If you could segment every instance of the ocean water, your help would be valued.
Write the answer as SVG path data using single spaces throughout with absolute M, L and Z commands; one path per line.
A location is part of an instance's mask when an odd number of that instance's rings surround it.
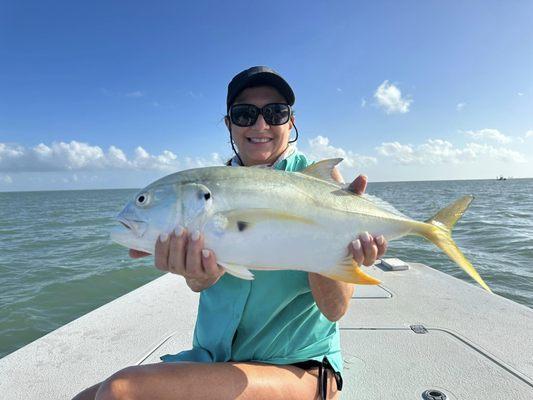
M 128 257 L 126 249 L 109 241 L 109 230 L 117 224 L 113 218 L 137 190 L 94 190 L 90 191 L 68 191 L 0 193 L 0 321 L 0 358 L 70 321 L 162 275 L 153 266 L 153 257 L 133 261 Z M 454 228 L 454 239 L 487 283 L 496 293 L 533 308 L 533 179 L 502 180 L 375 183 L 369 185 L 368 192 L 389 201 L 401 211 L 416 219 L 425 220 L 450 202 L 466 194 L 473 194 L 476 198 L 469 210 Z M 427 264 L 449 274 L 471 282 L 470 278 L 433 245 L 419 238 L 405 238 L 390 243 L 387 256 Z

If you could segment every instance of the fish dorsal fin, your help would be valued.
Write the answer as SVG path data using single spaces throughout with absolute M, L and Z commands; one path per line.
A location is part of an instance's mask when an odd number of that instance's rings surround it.
M 344 160 L 341 158 L 335 158 L 331 159 L 328 159 L 317 162 L 309 166 L 305 169 L 299 172 L 334 184 L 338 186 L 341 184 L 337 181 L 332 178 L 332 172 L 336 165 L 337 165 Z

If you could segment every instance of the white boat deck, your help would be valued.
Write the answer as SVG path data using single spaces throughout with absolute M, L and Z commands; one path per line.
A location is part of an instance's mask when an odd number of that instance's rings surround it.
M 425 390 L 441 391 L 449 399 L 533 399 L 533 310 L 496 295 L 491 295 L 481 289 L 421 264 L 410 264 L 410 270 L 391 272 L 379 266 L 372 267 L 368 272 L 384 282 L 378 287 L 358 286 L 348 314 L 340 321 L 345 365 L 343 399 L 421 399 Z M 190 348 L 199 295 L 189 291 L 181 277 L 168 274 L 62 327 L 0 360 L 0 398 L 5 399 L 68 399 L 82 389 L 104 379 L 116 371 L 129 365 L 158 362 L 160 355 Z

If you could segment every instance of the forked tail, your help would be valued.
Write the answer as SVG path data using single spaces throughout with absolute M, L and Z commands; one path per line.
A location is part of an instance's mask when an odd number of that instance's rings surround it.
M 416 233 L 424 237 L 433 243 L 441 249 L 455 262 L 471 277 L 486 290 L 492 293 L 491 289 L 486 284 L 472 265 L 459 249 L 451 237 L 452 229 L 456 223 L 463 215 L 473 200 L 473 196 L 465 196 L 439 211 L 435 216 L 420 224 Z

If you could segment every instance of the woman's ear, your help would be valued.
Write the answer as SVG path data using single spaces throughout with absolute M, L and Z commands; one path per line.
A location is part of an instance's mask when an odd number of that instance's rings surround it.
M 295 121 L 295 117 L 293 113 L 290 117 L 290 128 L 291 130 L 294 126 Z

